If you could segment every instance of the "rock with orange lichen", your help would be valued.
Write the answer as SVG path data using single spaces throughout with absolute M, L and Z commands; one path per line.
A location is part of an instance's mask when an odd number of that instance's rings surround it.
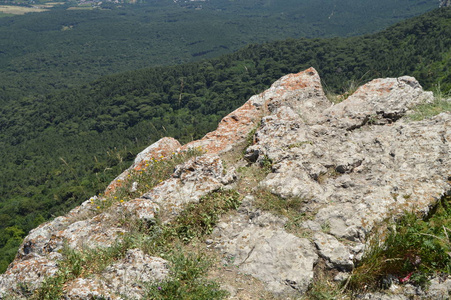
M 24 288 L 29 290 L 33 290 L 40 286 L 47 276 L 52 276 L 56 274 L 58 270 L 57 260 L 62 256 L 55 252 L 53 255 L 46 257 L 31 253 L 13 262 L 5 273 L 0 276 L 0 300 L 2 295 L 7 292 L 13 292 L 20 294 Z
M 258 124 L 262 117 L 268 113 L 268 105 L 276 106 L 278 102 L 289 103 L 294 102 L 301 97 L 307 96 L 311 96 L 312 101 L 306 104 L 305 108 L 312 110 L 310 115 L 313 119 L 315 116 L 313 111 L 325 109 L 327 105 L 315 102 L 315 96 L 324 95 L 318 73 L 315 69 L 311 68 L 296 74 L 289 74 L 283 77 L 271 85 L 271 87 L 262 93 L 252 97 L 242 106 L 231 113 L 221 120 L 216 130 L 207 134 L 206 136 L 199 140 L 191 142 L 183 146 L 182 149 L 186 149 L 200 147 L 206 152 L 211 154 L 227 152 L 231 150 L 238 144 L 246 140 L 250 131 Z

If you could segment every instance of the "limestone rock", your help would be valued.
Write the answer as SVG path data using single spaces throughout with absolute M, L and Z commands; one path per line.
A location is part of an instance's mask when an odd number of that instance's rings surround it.
M 362 86 L 346 100 L 325 110 L 322 117 L 329 126 L 343 128 L 350 130 L 358 128 L 368 123 L 372 125 L 378 125 L 391 124 L 403 116 L 408 110 L 416 105 L 432 101 L 433 97 L 432 92 L 424 92 L 418 82 L 412 77 L 405 76 L 397 78 L 376 79 Z
M 321 232 L 317 232 L 314 236 L 314 242 L 318 250 L 320 255 L 328 261 L 326 262 L 330 268 L 335 268 L 339 270 L 351 271 L 354 266 L 352 259 L 353 257 L 348 249 L 334 237 L 330 235 Z
M 16 261 L 11 264 L 6 272 L 0 276 L 0 297 L 9 291 L 14 291 L 20 295 L 21 293 L 20 284 L 29 290 L 33 290 L 40 286 L 45 277 L 54 275 L 58 270 L 58 268 L 55 256 L 47 258 L 34 254 L 29 254 L 21 259 L 20 261 Z
M 430 299 L 434 299 L 441 300 L 449 299 L 451 291 L 451 279 L 448 275 L 446 278 L 442 278 L 438 277 L 432 279 L 430 283 L 431 283 L 427 291 L 427 295 Z
M 284 231 L 283 227 L 285 220 L 268 213 L 257 211 L 251 207 L 252 197 L 248 197 L 243 203 L 240 214 L 218 224 L 213 233 L 216 243 L 215 248 L 221 251 L 225 257 L 224 264 L 231 264 L 238 267 L 241 272 L 251 275 L 261 280 L 271 292 L 282 295 L 302 293 L 306 291 L 313 278 L 313 267 L 318 258 L 313 245 L 306 238 L 299 238 Z

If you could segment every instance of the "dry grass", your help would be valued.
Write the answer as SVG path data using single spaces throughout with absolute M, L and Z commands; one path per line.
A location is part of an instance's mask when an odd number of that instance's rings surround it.
M 0 12 L 2 12 L 6 14 L 21 15 L 32 12 L 40 12 L 47 11 L 47 9 L 38 7 L 26 7 L 20 6 L 4 5 L 0 5 Z

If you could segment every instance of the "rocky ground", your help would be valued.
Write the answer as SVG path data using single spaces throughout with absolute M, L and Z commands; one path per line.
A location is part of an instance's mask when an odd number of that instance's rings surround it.
M 369 235 L 384 222 L 410 210 L 425 214 L 451 189 L 450 178 L 451 113 L 445 113 L 420 121 L 411 121 L 407 117 L 415 106 L 433 101 L 433 93 L 424 91 L 413 77 L 377 79 L 364 85 L 344 101 L 334 105 L 325 97 L 317 71 L 311 68 L 300 73 L 287 75 L 274 83 L 270 89 L 253 97 L 244 105 L 223 119 L 216 130 L 203 138 L 183 146 L 173 139 L 165 138 L 155 143 L 138 155 L 133 166 L 115 179 L 103 195 L 91 198 L 65 216 L 59 217 L 36 228 L 25 239 L 14 261 L 0 278 L 0 296 L 26 298 L 42 285 L 45 278 L 59 273 L 63 247 L 78 249 L 110 248 L 130 229 L 119 220 L 136 219 L 151 223 L 157 215 L 163 223 L 173 222 L 189 203 L 197 203 L 204 196 L 219 189 L 236 190 L 241 194 L 242 202 L 238 209 L 223 215 L 210 234 L 193 247 L 201 248 L 217 258 L 217 264 L 207 276 L 222 283 L 222 288 L 228 291 L 231 299 L 274 299 L 301 298 L 324 275 L 346 282 L 365 250 L 365 243 Z M 163 257 L 151 256 L 138 248 L 128 250 L 124 256 L 94 274 L 73 279 L 63 285 L 65 299 L 85 299 L 101 295 L 111 299 L 144 298 L 142 282 L 158 282 L 169 276 L 171 265 Z M 446 277 L 433 279 L 427 292 L 409 284 L 397 285 L 379 293 L 361 293 L 360 299 L 402 299 L 421 298 L 448 299 L 451 281 Z M 195 149 L 203 154 L 176 166 L 171 176 L 148 189 L 133 178 L 134 174 L 152 166 L 149 162 L 166 159 L 176 154 Z M 124 186 L 137 195 L 131 199 L 119 200 L 102 210 L 99 204 Z M 262 200 L 292 203 L 296 216 L 295 221 L 287 215 L 289 209 L 278 211 L 264 208 Z

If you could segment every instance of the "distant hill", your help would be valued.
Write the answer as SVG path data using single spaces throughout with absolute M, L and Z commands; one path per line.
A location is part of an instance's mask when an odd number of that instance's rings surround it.
M 345 93 L 355 83 L 363 83 L 375 77 L 414 75 L 427 90 L 440 87 L 445 94 L 451 87 L 451 9 L 438 9 L 431 12 L 398 24 L 377 34 L 348 38 L 310 39 L 302 38 L 249 46 L 234 53 L 210 60 L 168 67 L 156 67 L 107 76 L 83 86 L 49 94 L 22 98 L 0 106 L 0 200 L 0 256 L 3 270 L 13 257 L 24 234 L 43 221 L 64 212 L 102 190 L 122 169 L 129 166 L 130 161 L 138 151 L 163 136 L 172 136 L 184 142 L 197 138 L 214 128 L 223 116 L 246 101 L 250 96 L 263 90 L 282 75 L 315 66 L 323 78 L 325 88 L 331 92 Z
M 99 9 L 67 10 L 69 4 L 53 7 L 50 11 L 19 16 L 0 18 L 0 101 L 15 99 L 19 96 L 47 92 L 57 89 L 72 87 L 94 80 L 100 76 L 145 67 L 179 64 L 217 56 L 235 51 L 251 43 L 260 43 L 288 38 L 350 36 L 375 32 L 401 20 L 421 14 L 438 7 L 437 0 L 382 0 L 378 1 L 366 0 L 286 0 L 282 1 L 258 0 L 213 0 L 200 2 L 163 0 L 150 0 L 143 3 L 114 5 L 106 3 Z

